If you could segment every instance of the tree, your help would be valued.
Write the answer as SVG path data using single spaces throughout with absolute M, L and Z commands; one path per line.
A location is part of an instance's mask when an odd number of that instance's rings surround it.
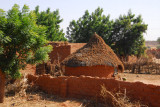
M 90 14 L 89 13 L 87 9 L 85 12 L 85 14 L 76 21 L 75 20 L 71 21 L 69 27 L 67 27 L 67 38 L 68 38 L 70 42 L 79 42 L 83 43 L 88 42 L 93 33 L 95 32 L 100 35 L 101 35 L 103 39 L 107 42 L 108 37 L 111 35 L 113 21 L 111 20 L 110 19 L 110 15 L 106 16 L 101 13 L 103 13 L 103 9 L 99 8 L 98 7 L 95 11 Z
M 52 50 L 52 46 L 46 46 L 47 41 L 46 38 L 46 34 L 45 36 L 46 29 L 44 26 L 38 25 L 36 23 L 36 16 L 34 12 L 32 10 L 30 13 L 28 5 L 27 7 L 25 4 L 20 12 L 19 7 L 16 3 L 12 8 L 12 9 L 7 12 L 6 12 L 1 9 L 0 12 L 0 67 L 1 71 L 7 75 L 12 77 L 13 78 L 17 78 L 21 76 L 21 74 L 19 71 L 20 69 L 24 69 L 26 65 L 27 64 L 31 64 L 40 63 L 43 61 L 47 61 L 49 58 L 48 53 Z M 3 102 L 3 96 L 0 96 L 0 102 Z M 4 95 L 2 91 L 0 89 L 0 95 Z M 3 84 L 4 81 L 0 81 L 0 84 Z
M 112 36 L 109 37 L 108 43 L 116 53 L 117 54 L 120 56 L 125 56 L 125 57 L 129 55 L 134 55 L 141 56 L 139 55 L 144 54 L 145 46 L 145 41 L 143 37 L 143 33 L 147 30 L 147 26 L 149 26 L 143 22 L 141 15 L 140 15 L 137 17 L 136 18 L 134 13 L 133 15 L 131 11 L 129 11 L 127 15 L 119 15 L 121 16 L 117 19 L 115 21 L 113 25 L 113 29 Z
M 107 17 L 104 15 L 102 15 L 104 9 L 98 8 L 90 15 L 88 11 L 86 11 L 84 15 L 76 21 L 75 20 L 71 21 L 69 26 L 67 29 L 67 38 L 68 38 L 70 42 L 88 42 L 90 37 L 91 37 L 94 32 L 97 32 L 104 40 L 115 52 L 118 56 L 122 56 L 135 55 L 139 56 L 144 53 L 145 47 L 144 41 L 143 34 L 147 29 L 147 25 L 145 24 L 144 23 L 141 16 L 135 17 L 135 14 L 132 14 L 131 10 L 130 12 L 129 10 L 128 15 L 120 15 L 120 17 L 114 21 L 110 19 L 109 14 Z
M 62 19 L 61 19 L 59 14 L 59 10 L 58 10 L 51 12 L 49 7 L 46 11 L 39 12 L 39 6 L 37 6 L 34 11 L 35 11 L 35 12 L 37 16 L 37 24 L 40 25 L 46 26 L 47 30 L 46 29 L 47 40 L 52 41 L 64 41 L 68 40 L 64 37 L 65 33 L 64 35 L 63 30 L 60 30 L 60 23 L 64 20 Z
M 158 42 L 158 46 L 155 48 L 160 49 L 160 37 L 158 37 L 157 42 Z
M 157 41 L 160 45 L 160 37 L 158 37 Z

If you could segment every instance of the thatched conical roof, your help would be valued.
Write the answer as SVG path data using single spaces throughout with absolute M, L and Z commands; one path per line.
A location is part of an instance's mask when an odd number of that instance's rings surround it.
M 102 65 L 104 65 L 116 67 L 121 67 L 122 71 L 123 71 L 124 68 L 122 63 L 113 51 L 104 41 L 100 36 L 95 33 L 91 38 L 87 44 L 83 47 L 78 50 L 74 53 L 69 56 L 63 60 L 62 64 L 69 67 L 87 66 Z

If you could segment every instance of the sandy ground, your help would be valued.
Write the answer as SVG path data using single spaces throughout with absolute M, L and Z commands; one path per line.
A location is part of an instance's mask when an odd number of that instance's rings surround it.
M 149 84 L 160 85 L 160 75 L 156 75 L 146 74 L 138 74 L 124 73 L 119 73 L 120 77 L 122 78 L 126 78 L 126 81 L 133 82 L 137 82 L 138 81 L 142 82 L 146 84 Z

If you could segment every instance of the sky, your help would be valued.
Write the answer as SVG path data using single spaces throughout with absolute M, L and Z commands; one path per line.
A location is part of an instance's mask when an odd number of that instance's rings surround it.
M 17 4 L 22 8 L 24 4 L 28 5 L 30 8 L 30 10 L 34 10 L 37 5 L 41 6 L 40 7 L 40 11 L 45 11 L 48 7 L 53 11 L 57 9 L 59 9 L 60 15 L 62 19 L 63 17 L 63 21 L 61 24 L 61 29 L 65 30 L 64 31 L 64 33 L 66 33 L 66 29 L 69 25 L 70 21 L 75 20 L 76 20 L 82 16 L 83 15 L 84 15 L 85 10 L 89 10 L 90 14 L 92 12 L 99 7 L 103 8 L 104 12 L 102 13 L 107 16 L 109 13 L 111 17 L 111 19 L 115 19 L 119 17 L 120 14 L 127 14 L 128 10 L 131 9 L 132 11 L 136 16 L 141 15 L 145 24 L 148 24 L 148 29 L 146 33 L 144 35 L 145 40 L 157 40 L 158 37 L 160 37 L 160 0 L 0 0 L 0 8 L 6 11 L 7 11 L 15 4 Z

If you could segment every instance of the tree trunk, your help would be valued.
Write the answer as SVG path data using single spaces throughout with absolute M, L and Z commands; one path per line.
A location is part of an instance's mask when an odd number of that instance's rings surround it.
M 5 90 L 4 91 L 5 87 L 5 74 L 1 72 L 1 69 L 0 71 L 0 103 L 3 103 L 4 102 Z

